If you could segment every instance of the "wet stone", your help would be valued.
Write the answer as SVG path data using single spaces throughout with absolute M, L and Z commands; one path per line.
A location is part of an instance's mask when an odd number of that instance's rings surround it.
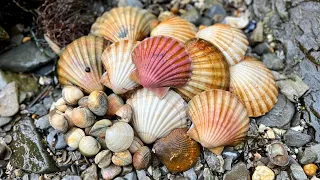
M 18 91 L 18 87 L 16 83 L 14 82 L 12 82 L 10 83 L 0 91 L 0 116 L 6 116 L 4 117 L 12 116 L 18 112 L 19 110 Z
M 184 172 L 183 173 L 184 177 L 186 177 L 190 179 L 191 180 L 197 180 L 197 176 L 195 172 L 194 168 L 192 168 Z
M 127 180 L 137 180 L 137 176 L 135 172 L 131 172 L 127 174 L 123 177 L 123 178 Z
M 216 5 L 215 5 L 210 8 L 206 11 L 205 16 L 206 16 L 212 19 L 216 22 L 221 22 L 226 15 L 226 11 L 225 10 L 222 6 L 223 5 L 218 4 Z
M 11 121 L 13 119 L 10 117 L 4 117 L 0 116 L 0 127 L 4 126 L 5 125 Z
M 52 150 L 55 149 L 60 150 L 58 149 L 63 149 L 67 147 L 67 145 L 64 139 L 64 137 L 62 133 L 58 133 L 58 131 L 54 130 L 52 131 L 51 131 L 47 137 L 47 141 L 49 146 Z
M 293 176 L 296 180 L 306 180 L 308 179 L 305 173 L 304 172 L 303 168 L 298 164 L 291 164 L 290 169 Z
M 224 179 L 229 180 L 249 180 L 250 178 L 249 172 L 246 166 L 247 165 L 242 162 L 240 162 L 236 164 L 232 167 L 231 171 L 227 172 L 224 177 Z
M 91 166 L 84 171 L 82 172 L 81 176 L 83 179 L 84 180 L 98 180 L 97 167 L 97 165 L 93 164 Z
M 277 175 L 276 180 L 290 180 L 290 179 L 287 172 L 285 171 L 281 171 L 280 174 Z
M 39 116 L 43 116 L 47 114 L 48 114 L 48 109 L 41 103 L 39 103 L 32 106 L 32 107 L 28 109 L 29 112 L 33 114 L 37 114 Z
M 71 176 L 66 176 L 61 179 L 63 180 L 81 180 L 83 179 L 79 176 L 73 176 L 69 175 Z
M 51 127 L 49 120 L 49 114 L 43 116 L 42 117 L 35 121 L 35 126 L 38 128 L 43 130 L 47 129 Z
M 299 158 L 299 162 L 302 164 L 309 164 L 315 162 L 317 159 L 317 154 L 314 152 L 313 152 L 311 148 L 306 148 L 302 154 L 298 156 Z
M 185 19 L 194 24 L 197 24 L 200 17 L 200 16 L 196 8 L 195 9 L 192 5 L 188 4 L 187 3 L 186 8 L 187 12 L 181 15 L 181 17 Z
M 41 137 L 37 132 L 32 119 L 26 117 L 20 120 L 18 124 L 14 125 L 12 134 L 13 140 L 10 146 L 13 152 L 9 162 L 15 167 L 29 172 L 40 173 L 46 173 L 55 172 L 59 170 L 56 165 L 54 160 L 48 153 L 45 146 L 43 145 Z
M 315 163 L 320 163 L 320 144 L 317 144 L 312 146 L 311 145 L 310 150 L 316 154 L 317 156 L 317 161 L 316 159 Z
M 262 57 L 262 60 L 263 62 L 269 69 L 277 71 L 282 70 L 285 66 L 283 60 L 282 60 L 275 55 L 276 54 L 269 53 L 268 54 L 264 54 Z
M 311 141 L 311 136 L 307 134 L 301 133 L 301 132 L 289 129 L 284 136 L 284 140 L 287 146 L 301 147 L 305 145 L 305 144 Z
M 268 53 L 272 53 L 272 52 L 269 45 L 267 44 L 269 43 L 264 43 L 266 42 L 262 43 L 261 43 L 256 46 L 253 48 L 253 52 L 259 55 L 265 54 Z
M 296 75 L 285 80 L 277 81 L 277 85 L 278 85 L 281 91 L 290 101 L 295 102 L 295 97 L 300 98 L 309 88 L 309 86 L 303 82 L 303 80 L 298 76 Z

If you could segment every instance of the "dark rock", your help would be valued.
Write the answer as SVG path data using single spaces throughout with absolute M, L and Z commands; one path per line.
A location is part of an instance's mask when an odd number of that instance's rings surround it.
M 302 164 L 309 164 L 315 162 L 317 159 L 317 154 L 314 152 L 313 152 L 311 148 L 306 148 L 304 152 L 302 152 L 302 154 L 298 156 L 299 158 L 299 162 Z
M 22 34 L 18 34 L 13 36 L 12 36 L 10 40 L 11 40 L 11 43 L 17 46 L 21 44 L 24 37 Z
M 41 52 L 35 44 L 34 42 L 30 41 L 29 42 L 22 44 L 17 47 L 10 50 L 0 55 L 0 68 L 3 70 L 8 70 L 14 72 L 25 72 L 30 71 L 47 63 L 51 61 L 54 56 L 51 52 L 51 57 L 48 57 Z
M 185 19 L 194 24 L 198 24 L 198 21 L 200 17 L 199 13 L 196 8 L 195 9 L 192 5 L 188 4 L 186 6 L 186 11 L 188 11 L 180 16 Z
M 256 46 L 253 48 L 253 52 L 259 55 L 261 55 L 267 53 L 272 53 L 270 46 L 269 47 L 268 43 L 264 43 L 266 42 L 262 43 L 261 43 Z
M 315 163 L 320 163 L 320 144 L 317 144 L 312 146 L 311 145 L 310 150 L 316 154 L 317 156 L 317 161 L 316 159 Z
M 226 16 L 226 12 L 224 8 L 220 4 L 216 4 L 209 8 L 205 14 L 205 16 L 206 16 L 212 19 L 216 22 L 221 22 L 224 18 Z
M 305 173 L 304 172 L 303 168 L 298 164 L 291 164 L 290 169 L 292 174 L 295 179 L 296 180 L 308 180 L 308 179 Z
M 48 153 L 45 146 L 43 145 L 41 137 L 37 132 L 32 119 L 25 117 L 17 123 L 13 128 L 12 137 L 13 137 L 13 141 L 10 145 L 13 152 L 12 156 L 10 159 L 10 163 L 15 167 L 29 172 L 40 173 L 46 173 L 55 172 L 59 170 L 56 165 L 55 161 L 53 159 Z
M 59 133 L 57 132 L 59 131 L 54 130 L 50 132 L 47 137 L 47 141 L 49 146 L 52 150 L 57 149 L 57 150 L 66 148 L 67 146 L 66 142 L 65 142 L 63 134 Z
M 49 120 L 49 114 L 43 116 L 42 117 L 35 121 L 35 126 L 40 129 L 44 130 L 49 128 L 50 127 L 51 127 Z
M 84 171 L 82 172 L 81 176 L 83 179 L 84 180 L 98 180 L 97 167 L 97 165 L 96 164 L 92 164 L 91 166 Z
M 285 171 L 281 171 L 280 174 L 277 175 L 276 180 L 290 180 L 290 179 L 287 172 Z
M 0 116 L 0 127 L 4 126 L 5 125 L 10 122 L 12 118 L 10 117 L 4 117 Z
M 301 147 L 305 145 L 305 144 L 311 141 L 311 136 L 307 134 L 302 133 L 298 131 L 296 131 L 289 129 L 284 136 L 284 140 L 287 146 Z
M 262 60 L 263 62 L 269 69 L 277 71 L 282 70 L 285 66 L 283 60 L 279 59 L 275 54 L 269 53 L 267 54 L 265 54 L 262 56 Z
M 33 114 L 37 114 L 39 116 L 43 116 L 47 114 L 48 114 L 48 110 L 42 103 L 38 103 L 32 106 L 32 107 L 28 109 L 29 112 Z
M 249 180 L 250 178 L 249 172 L 246 166 L 247 165 L 242 162 L 240 162 L 236 164 L 232 167 L 231 171 L 227 172 L 224 177 L 225 180 Z
M 295 112 L 295 108 L 294 106 L 284 95 L 280 94 L 279 94 L 277 103 L 275 105 L 272 110 L 265 115 L 259 118 L 257 118 L 257 123 L 258 125 L 263 124 L 269 127 L 275 127 L 287 129 L 290 127 L 290 123 L 292 118 L 293 118 Z
M 10 83 L 0 91 L 0 116 L 4 116 L 9 117 L 7 116 L 12 116 L 17 113 L 19 109 L 18 92 L 18 88 L 15 82 L 12 82 Z

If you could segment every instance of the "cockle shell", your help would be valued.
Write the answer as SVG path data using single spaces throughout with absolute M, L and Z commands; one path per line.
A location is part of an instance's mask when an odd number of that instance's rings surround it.
M 51 111 L 50 112 L 49 117 L 49 121 L 50 125 L 58 131 L 62 133 L 66 133 L 67 132 L 69 127 L 68 122 L 68 121 L 62 112 L 59 111 L 55 109 Z
M 151 163 L 152 158 L 151 151 L 147 146 L 142 146 L 134 153 L 133 158 L 133 165 L 135 169 L 139 170 L 143 169 L 147 169 Z
M 69 147 L 76 149 L 79 147 L 80 140 L 84 137 L 85 137 L 85 134 L 83 130 L 79 128 L 71 128 L 64 136 L 65 141 Z
M 131 106 L 133 110 L 133 121 L 132 123 L 135 130 L 143 142 L 148 144 L 152 143 L 159 138 L 167 136 L 173 129 L 178 128 L 186 127 L 187 123 L 186 120 L 187 116 L 186 111 L 186 104 L 180 95 L 171 90 L 168 93 L 163 99 L 158 98 L 156 95 L 147 89 L 144 88 L 137 91 L 131 98 L 127 100 L 127 104 Z
M 67 106 L 65 100 L 62 98 L 61 98 L 57 100 L 58 101 L 54 103 L 55 109 L 59 110 L 61 112 L 65 112 L 67 108 Z
M 85 36 L 73 41 L 70 45 L 68 45 L 61 55 L 58 62 L 57 71 L 60 84 L 64 85 L 68 84 L 77 86 L 84 90 L 84 92 L 89 93 L 95 90 L 102 91 L 104 88 L 100 82 L 100 78 L 102 74 L 102 66 L 101 57 L 102 53 L 106 46 L 110 43 L 101 38 L 93 36 Z
M 62 90 L 62 95 L 63 99 L 67 104 L 72 105 L 73 105 L 77 104 L 78 100 L 82 98 L 84 95 L 82 91 L 78 88 L 75 86 L 65 86 Z M 61 103 L 62 99 L 61 101 L 57 101 L 57 103 L 61 104 L 62 102 Z
M 130 153 L 134 154 L 138 149 L 144 145 L 143 142 L 137 137 L 135 135 L 132 143 L 128 150 L 130 151 Z
M 89 96 L 88 99 L 88 108 L 95 114 L 99 116 L 104 116 L 107 112 L 108 105 L 107 96 L 103 91 L 92 91 Z
M 178 16 L 173 16 L 175 17 L 169 17 L 164 20 L 155 27 L 151 32 L 151 36 L 159 36 L 159 35 L 171 37 L 183 43 L 184 43 L 190 39 L 194 38 L 196 36 L 197 28 L 193 24 L 186 20 Z
M 105 168 L 109 166 L 111 162 L 112 156 L 112 152 L 109 150 L 104 150 L 100 152 L 95 156 L 95 163 L 99 166 L 97 167 L 104 168 Z
M 180 172 L 185 171 L 189 169 L 194 166 L 197 161 L 200 154 L 200 147 L 198 143 L 187 136 L 187 128 L 179 128 L 181 129 L 176 129 L 171 132 L 167 137 L 157 140 L 154 145 L 152 150 L 159 158 L 162 163 L 167 167 L 169 171 L 176 172 Z
M 68 122 L 69 128 L 76 126 L 75 125 L 72 120 L 72 115 L 73 107 L 68 106 L 64 114 L 64 115 Z
M 235 65 L 230 68 L 230 91 L 238 97 L 243 103 L 248 111 L 249 117 L 257 117 L 263 115 L 271 110 L 274 106 L 277 101 L 278 93 L 278 88 L 273 75 L 269 69 L 260 61 L 251 57 L 247 57 L 239 63 Z
M 119 120 L 122 121 L 129 123 L 131 121 L 132 117 L 132 112 L 133 114 L 131 106 L 127 104 L 124 105 L 117 110 L 115 114 L 122 119 Z
M 79 150 L 83 156 L 90 157 L 94 156 L 100 151 L 101 147 L 100 143 L 93 137 L 91 136 L 86 136 L 82 138 L 79 143 Z
M 117 111 L 124 105 L 124 102 L 122 98 L 116 94 L 112 93 L 114 94 L 110 94 L 107 98 L 109 105 L 107 111 L 107 117 L 111 117 L 111 118 L 115 116 Z
M 112 157 L 112 161 L 115 165 L 122 166 L 126 166 L 132 163 L 132 157 L 131 153 L 127 150 L 125 150 L 123 151 L 114 153 L 114 155 Z
M 249 126 L 249 120 L 245 106 L 241 102 L 235 95 L 223 90 L 211 90 L 209 91 L 205 91 L 192 98 L 188 106 L 188 113 L 193 123 L 191 127 L 188 132 L 188 135 L 193 139 L 199 142 L 204 147 L 208 148 L 213 152 L 217 154 L 221 153 L 224 146 L 231 145 L 236 145 L 244 139 L 248 130 Z
M 92 25 L 91 29 L 91 33 L 97 36 L 103 37 L 113 42 L 117 42 L 121 40 L 134 40 L 138 41 L 143 39 L 150 33 L 153 23 L 157 20 L 155 16 L 147 11 L 148 10 L 143 10 L 138 8 L 132 7 L 120 7 L 118 8 L 114 8 L 109 11 L 104 13 L 101 17 L 97 18 L 96 22 Z
M 90 135 L 96 137 L 105 138 L 105 135 L 106 129 L 112 125 L 112 122 L 110 120 L 106 119 L 102 119 L 102 120 L 97 121 L 92 127 L 89 132 Z
M 82 97 L 82 98 L 78 100 L 78 105 L 82 107 L 88 107 L 88 97 L 90 96 L 86 96 Z
M 109 149 L 114 152 L 120 152 L 125 150 L 129 148 L 133 141 L 134 135 L 133 129 L 132 128 L 128 123 L 122 122 L 118 122 L 114 124 L 111 127 L 107 128 L 105 137 L 107 146 L 108 148 Z
M 231 66 L 239 62 L 243 59 L 247 49 L 248 44 L 248 40 L 247 40 L 245 35 L 241 30 L 237 29 L 225 24 L 216 24 L 205 28 L 201 30 L 197 33 L 196 37 L 201 38 L 210 42 L 215 45 L 215 46 L 221 50 L 230 66 Z
M 149 89 L 153 92 L 157 94 L 157 96 L 161 98 L 165 96 L 170 87 L 177 87 L 185 85 L 191 77 L 191 59 L 189 54 L 187 50 L 182 43 L 180 43 L 172 38 L 168 37 L 160 36 L 155 37 L 147 38 L 137 45 L 133 51 L 132 56 L 133 61 L 136 65 L 136 69 L 131 73 L 131 78 L 135 80 L 144 87 Z
M 93 113 L 87 108 L 81 107 L 77 107 L 79 108 L 74 108 L 72 112 L 72 122 L 78 127 L 82 128 L 86 128 L 94 124 L 95 122 L 95 117 Z
M 174 89 L 187 101 L 188 101 L 193 97 L 203 91 L 213 89 L 220 89 L 227 90 L 229 87 L 230 76 L 229 75 L 229 66 L 220 50 L 209 42 L 201 39 L 194 38 L 186 42 L 185 45 L 189 52 L 191 56 L 193 69 L 191 78 L 185 86 Z
M 138 41 L 128 40 L 122 40 L 115 43 L 106 48 L 101 57 L 104 67 L 106 71 L 101 78 L 102 84 L 113 90 L 114 93 L 118 94 L 122 94 L 140 85 L 130 79 L 130 73 L 135 67 L 135 66 L 132 60 L 131 55 L 133 49 L 138 43 Z

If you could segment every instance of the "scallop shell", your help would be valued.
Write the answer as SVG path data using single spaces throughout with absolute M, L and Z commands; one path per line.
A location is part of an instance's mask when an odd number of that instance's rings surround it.
M 107 116 L 109 117 L 113 117 L 115 116 L 117 111 L 124 105 L 124 103 L 123 99 L 119 96 L 115 94 L 110 94 L 107 98 L 109 106 L 108 107 L 107 112 Z
M 189 54 L 185 46 L 172 38 L 161 36 L 157 36 L 155 37 L 147 38 L 138 45 L 137 45 L 132 54 L 132 58 L 137 68 L 132 72 L 131 77 L 144 87 L 149 89 L 153 92 L 157 94 L 158 97 L 164 97 L 169 89 L 169 87 L 177 87 L 185 85 L 191 77 L 191 59 Z
M 237 97 L 229 92 L 222 90 L 213 90 L 209 91 L 205 91 L 192 98 L 188 106 L 188 113 L 193 123 L 191 127 L 188 132 L 188 135 L 193 139 L 197 141 L 202 144 L 202 146 L 207 148 L 217 154 L 221 153 L 223 146 L 232 145 L 236 145 L 244 139 L 248 130 L 249 126 L 249 119 L 244 105 L 240 101 Z
M 79 143 L 79 150 L 81 154 L 87 157 L 91 157 L 94 156 L 100 151 L 101 147 L 100 143 L 93 137 L 91 136 L 86 136 L 82 138 Z
M 132 163 L 132 156 L 128 150 L 123 151 L 114 153 L 114 155 L 112 157 L 112 161 L 115 165 L 122 166 L 126 166 Z
M 72 112 L 72 122 L 78 127 L 82 128 L 86 128 L 94 124 L 95 122 L 95 117 L 93 113 L 87 108 L 81 107 L 77 107 L 79 108 L 74 108 Z
M 247 109 L 249 117 L 257 117 L 263 115 L 271 110 L 274 106 L 277 101 L 278 93 L 278 88 L 273 75 L 269 69 L 261 62 L 253 58 L 249 57 L 244 60 L 230 68 L 230 91 L 238 97 L 243 103 Z
M 225 24 L 217 24 L 210 26 L 201 30 L 197 33 L 196 37 L 201 38 L 210 42 L 215 45 L 215 46 L 221 50 L 229 64 L 231 66 L 239 62 L 243 59 L 247 49 L 248 43 L 248 41 L 246 37 L 242 31 Z
M 229 74 L 229 67 L 221 51 L 217 47 L 213 45 L 209 42 L 201 39 L 192 39 L 187 41 L 185 45 L 189 52 L 191 56 L 193 69 L 191 78 L 185 86 L 175 89 L 187 102 L 193 97 L 203 91 L 213 89 L 220 89 L 227 90 L 229 87 L 229 83 L 230 79 Z
M 148 90 L 144 88 L 137 91 L 127 102 L 133 109 L 133 121 L 132 123 L 135 130 L 138 134 L 140 138 L 143 142 L 148 144 L 152 143 L 159 138 L 167 136 L 173 129 L 178 128 L 186 127 L 187 123 L 186 120 L 187 116 L 186 111 L 186 105 L 184 101 L 180 95 L 171 90 L 168 93 L 163 99 L 158 98 L 155 94 Z
M 154 15 L 150 13 L 146 10 L 141 9 L 132 7 L 121 7 L 115 8 L 109 11 L 104 13 L 101 17 L 97 18 L 96 22 L 92 25 L 91 29 L 91 33 L 97 36 L 103 37 L 113 42 L 117 42 L 121 40 L 136 40 L 138 41 L 143 39 L 150 33 L 152 25 L 158 19 Z
M 101 79 L 102 84 L 113 90 L 114 93 L 118 94 L 122 94 L 140 85 L 130 79 L 130 73 L 135 67 L 131 57 L 132 49 L 133 51 L 134 46 L 138 44 L 138 41 L 128 40 L 122 40 L 115 43 L 106 48 L 106 49 L 103 53 L 101 58 L 106 71 L 103 75 Z
M 49 121 L 50 125 L 58 131 L 62 133 L 66 133 L 67 132 L 69 127 L 68 122 L 68 121 L 62 112 L 59 111 L 54 109 L 55 110 L 50 111 L 49 117 Z
M 151 163 L 152 158 L 150 149 L 146 146 L 142 146 L 134 153 L 133 158 L 133 165 L 136 170 L 147 169 Z
M 88 99 L 88 108 L 95 114 L 99 116 L 104 116 L 107 112 L 108 105 L 107 96 L 103 91 L 92 91 L 89 96 Z
M 71 128 L 64 136 L 65 141 L 69 147 L 76 149 L 79 147 L 80 140 L 84 137 L 85 137 L 85 134 L 83 130 L 79 128 Z
M 68 86 L 70 85 L 66 86 L 62 89 L 62 95 L 63 99 L 65 102 L 66 103 L 70 105 L 74 105 L 77 104 L 78 100 L 82 98 L 84 95 L 82 91 L 78 88 L 75 86 Z M 61 101 L 57 101 L 57 103 L 61 104 L 62 103 Z
M 169 171 L 176 172 L 180 172 L 185 171 L 189 169 L 194 166 L 197 161 L 200 154 L 200 147 L 198 143 L 187 136 L 187 128 L 182 128 L 180 129 L 176 129 L 171 132 L 167 137 L 157 140 L 153 147 L 152 151 L 158 156 L 161 162 L 167 167 Z
M 193 24 L 186 20 L 178 16 L 173 16 L 175 17 L 171 17 L 164 20 L 155 27 L 151 32 L 151 36 L 160 36 L 158 35 L 166 36 L 174 38 L 179 41 L 183 43 L 184 43 L 190 39 L 194 38 L 196 36 L 197 30 L 197 29 Z
M 133 129 L 132 128 L 128 123 L 122 122 L 118 122 L 114 124 L 111 127 L 107 128 L 105 137 L 107 146 L 108 148 L 109 149 L 114 152 L 120 152 L 125 150 L 129 148 L 133 141 L 134 135 Z
M 70 45 L 68 45 L 61 55 L 58 62 L 57 71 L 60 84 L 65 85 L 75 85 L 81 88 L 87 93 L 89 93 L 95 90 L 100 91 L 104 89 L 103 85 L 100 82 L 100 78 L 102 74 L 102 63 L 100 58 L 105 47 L 109 42 L 105 41 L 101 38 L 93 36 L 85 36 L 73 41 Z

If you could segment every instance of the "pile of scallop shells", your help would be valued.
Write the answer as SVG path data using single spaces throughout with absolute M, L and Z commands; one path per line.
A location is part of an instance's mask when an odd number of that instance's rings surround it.
M 223 150 L 224 146 L 235 146 L 244 140 L 249 127 L 249 117 L 257 117 L 269 112 L 277 101 L 278 89 L 271 71 L 260 61 L 252 57 L 245 56 L 248 43 L 247 38 L 242 31 L 225 24 L 215 24 L 211 26 L 197 28 L 185 19 L 167 12 L 161 14 L 158 19 L 152 14 L 145 10 L 132 7 L 119 7 L 104 13 L 92 26 L 90 35 L 75 40 L 65 48 L 58 62 L 57 70 L 59 81 L 64 87 L 62 93 L 62 98 L 53 104 L 50 114 L 50 122 L 53 127 L 65 135 L 65 140 L 70 148 L 78 149 L 84 156 L 93 157 L 96 164 L 100 167 L 103 178 L 111 179 L 121 172 L 121 169 L 132 164 L 136 170 L 145 169 L 150 165 L 152 158 L 156 157 L 172 172 L 181 172 L 189 169 L 197 162 L 202 146 L 219 155 Z M 188 126 L 188 120 L 192 120 L 192 125 Z

